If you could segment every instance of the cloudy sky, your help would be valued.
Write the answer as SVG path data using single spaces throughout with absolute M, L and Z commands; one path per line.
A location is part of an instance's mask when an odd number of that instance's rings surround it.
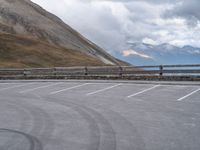
M 68 24 L 77 30 L 82 34 L 108 51 L 113 54 L 116 52 L 122 52 L 127 51 L 130 47 L 130 43 L 141 42 L 156 45 L 164 43 L 172 44 L 177 46 L 192 45 L 190 46 L 200 47 L 200 0 L 58 0 L 32 0 L 51 12 L 55 14 Z

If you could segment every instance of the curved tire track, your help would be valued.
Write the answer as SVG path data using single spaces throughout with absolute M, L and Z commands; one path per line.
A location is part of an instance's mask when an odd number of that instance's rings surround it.
M 19 142 L 17 145 L 15 142 L 8 140 L 10 141 L 9 145 L 6 144 L 1 146 L 0 148 L 5 150 L 7 149 L 11 149 L 9 148 L 13 149 L 10 147 L 14 147 L 15 149 L 16 150 L 16 148 L 18 149 L 20 148 L 20 150 L 42 150 L 42 146 L 38 139 L 37 138 L 23 132 L 18 131 L 9 129 L 1 128 L 0 129 L 0 133 L 5 133 L 10 134 L 10 133 L 17 137 L 17 136 L 21 136 L 25 139 L 26 139 L 29 144 L 27 145 L 30 145 L 24 148 L 23 146 L 23 148 L 21 147 L 15 147 L 19 145 Z M 23 140 L 22 142 L 24 142 Z
M 27 131 L 30 134 L 39 137 L 44 142 L 49 142 L 44 140 L 52 136 L 52 132 L 54 131 L 55 127 L 54 128 L 54 123 L 48 113 L 43 110 L 43 109 L 36 107 L 36 106 L 29 103 L 24 100 L 20 99 L 22 100 L 16 102 L 12 100 L 6 100 L 5 103 L 9 103 L 7 104 L 12 105 L 13 108 L 15 108 L 16 112 L 20 114 L 24 117 L 25 115 L 26 120 L 22 121 L 21 120 L 21 124 L 19 128 L 19 131 L 23 131 L 28 127 L 26 126 L 30 126 L 30 124 L 27 124 L 27 119 L 28 120 L 30 120 L 31 124 L 31 129 Z M 41 150 L 41 148 L 43 146 L 38 146 L 36 147 L 41 147 L 33 150 Z M 9 141 L 13 140 L 11 138 L 6 145 L 9 145 Z M 37 139 L 38 142 L 36 143 L 39 143 L 39 140 Z
M 28 123 L 27 125 L 27 120 L 31 120 L 30 117 L 29 111 L 26 110 L 28 109 L 23 109 L 25 108 L 19 105 L 21 104 L 17 104 L 14 102 L 12 102 L 8 100 L 4 101 L 1 101 L 1 104 L 4 103 L 10 107 L 11 106 L 16 112 L 17 113 L 24 118 L 25 121 L 20 121 L 20 125 L 18 129 L 13 130 L 13 129 L 2 128 L 1 127 L 0 132 L 4 132 L 13 133 L 13 136 L 12 136 L 2 145 L 1 146 L 2 149 L 8 149 L 14 146 L 20 146 L 22 144 L 23 140 L 18 140 L 19 136 L 20 135 L 25 136 L 23 137 L 27 138 L 30 143 L 30 150 L 43 150 L 42 145 L 39 140 L 35 137 L 29 134 L 30 133 L 21 132 L 26 130 L 26 127 L 29 127 Z M 23 149 L 26 150 L 28 149 Z
M 116 137 L 114 129 L 113 129 L 108 120 L 107 120 L 98 112 L 88 107 L 81 105 L 75 103 L 70 101 L 65 101 L 56 99 L 48 98 L 48 100 L 46 99 L 43 100 L 47 101 L 51 101 L 51 102 L 66 106 L 66 107 L 70 107 L 72 109 L 76 111 L 89 123 L 90 135 L 91 136 L 90 139 L 91 142 L 88 148 L 88 150 L 116 150 Z
M 138 132 L 136 127 L 129 121 L 119 113 L 117 112 L 116 111 L 103 109 L 104 113 L 106 113 L 109 118 L 113 120 L 113 126 L 115 126 L 115 127 L 120 134 L 119 138 L 117 135 L 118 142 L 119 144 L 117 145 L 121 148 L 119 149 L 128 150 L 146 150 L 144 140 Z

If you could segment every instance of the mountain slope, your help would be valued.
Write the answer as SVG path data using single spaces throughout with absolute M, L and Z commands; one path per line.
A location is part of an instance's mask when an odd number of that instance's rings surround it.
M 56 61 L 55 64 L 62 66 L 78 65 L 78 64 L 82 65 L 86 64 L 91 65 L 111 65 L 124 64 L 124 63 L 116 59 L 107 53 L 102 49 L 95 44 L 85 38 L 80 34 L 69 26 L 64 23 L 64 22 L 54 15 L 46 11 L 39 6 L 33 3 L 29 0 L 0 0 L 0 33 L 5 33 L 7 34 L 1 34 L 1 38 L 6 35 L 7 40 L 9 35 L 12 40 L 16 39 L 16 42 L 22 36 L 24 41 L 25 38 L 30 38 L 27 40 L 33 40 L 34 42 L 39 41 L 43 41 L 37 44 L 41 47 L 44 43 L 45 50 L 46 52 L 50 51 L 52 52 L 54 46 L 56 51 L 61 51 L 66 50 L 65 56 L 63 53 L 63 58 L 68 55 L 67 52 L 72 52 L 72 50 L 74 54 L 78 54 L 80 60 L 82 56 L 89 59 L 87 60 L 83 58 L 82 63 L 74 60 L 76 62 L 70 61 L 66 61 L 62 63 Z M 21 45 L 21 51 L 18 51 L 19 54 L 24 53 L 27 48 L 25 44 L 24 47 L 22 42 Z M 32 54 L 38 55 L 33 52 L 38 52 L 32 44 Z M 13 52 L 17 52 L 14 50 L 15 46 L 11 41 L 10 50 L 13 48 Z M 44 61 L 46 62 L 42 64 L 37 64 L 37 66 L 49 66 L 47 65 L 42 65 L 49 62 Z M 7 53 L 5 49 L 5 53 L 0 54 L 0 59 L 4 59 L 3 56 L 6 52 Z M 1 66 L 3 66 L 7 63 L 5 62 Z M 44 57 L 40 57 L 41 61 Z M 47 48 L 45 44 L 49 45 Z M 28 67 L 29 65 L 23 64 Z M 92 61 L 88 61 L 91 59 Z M 15 41 L 12 42 L 16 43 Z M 73 58 L 72 56 L 69 57 Z
M 104 64 L 100 61 L 94 58 L 80 52 L 56 46 L 30 38 L 8 34 L 0 34 L 0 66 L 7 67 L 48 67 L 69 66 L 86 66 L 91 64 L 96 65 L 102 65 Z

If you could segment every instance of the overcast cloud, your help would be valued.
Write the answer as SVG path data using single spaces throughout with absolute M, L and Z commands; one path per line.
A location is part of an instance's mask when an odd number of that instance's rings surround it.
M 77 30 L 89 39 L 112 53 L 118 51 L 122 52 L 124 50 L 129 49 L 129 43 L 134 42 L 143 42 L 153 44 L 170 43 L 178 46 L 191 45 L 200 47 L 200 0 L 58 0 L 32 0 L 51 12 L 55 14 L 68 24 Z

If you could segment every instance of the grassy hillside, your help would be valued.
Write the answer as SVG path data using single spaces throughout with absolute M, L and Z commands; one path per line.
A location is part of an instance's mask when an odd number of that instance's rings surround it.
M 7 67 L 12 68 L 33 67 L 56 67 L 79 66 L 92 65 L 96 66 L 105 65 L 100 61 L 95 58 L 92 57 L 77 51 L 72 50 L 57 46 L 52 45 L 45 42 L 39 41 L 30 37 L 16 36 L 17 35 L 8 34 L 4 34 L 0 33 L 0 67 L 2 68 Z

